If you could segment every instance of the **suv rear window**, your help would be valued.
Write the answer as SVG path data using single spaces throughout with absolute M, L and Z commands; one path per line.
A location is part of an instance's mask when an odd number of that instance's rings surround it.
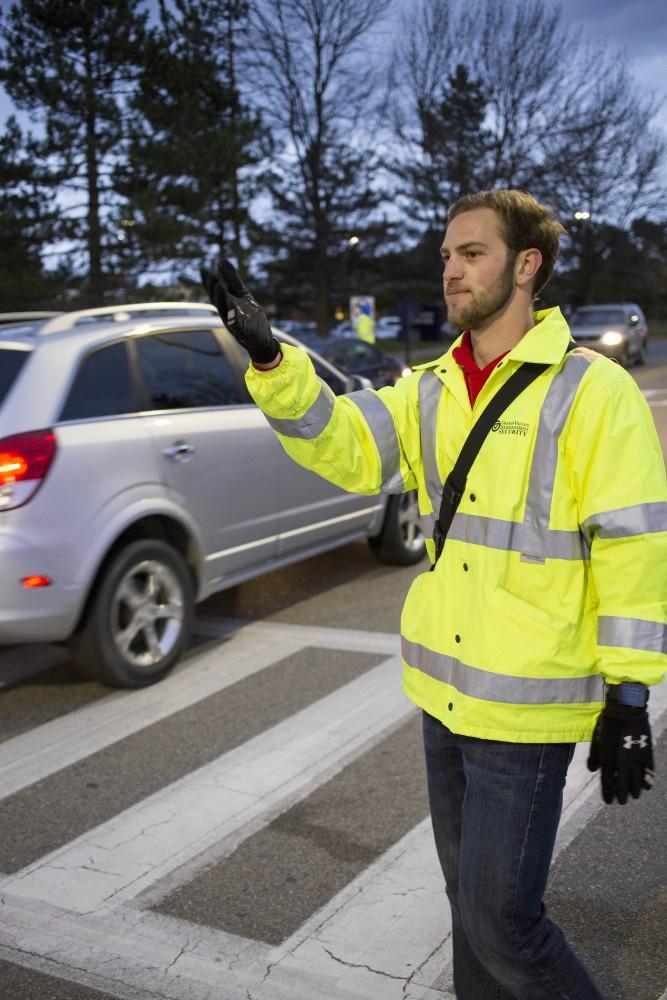
M 2 403 L 31 352 L 22 350 L 0 349 L 0 405 Z
M 129 413 L 136 409 L 127 353 L 127 347 L 125 341 L 116 343 L 94 350 L 83 359 L 75 378 L 60 416 L 61 421 L 71 420 L 92 419 Z

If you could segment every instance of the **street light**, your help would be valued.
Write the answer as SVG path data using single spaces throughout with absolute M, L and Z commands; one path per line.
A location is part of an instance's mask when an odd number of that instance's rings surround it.
M 358 236 L 354 235 L 349 238 L 348 242 L 350 246 L 356 246 L 360 241 Z
M 586 220 L 590 218 L 590 213 L 586 211 L 576 211 L 573 217 L 577 220 Z

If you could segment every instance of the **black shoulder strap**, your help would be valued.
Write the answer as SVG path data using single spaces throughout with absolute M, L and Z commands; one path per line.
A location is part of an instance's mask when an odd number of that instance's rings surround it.
M 489 431 L 513 400 L 551 365 L 525 362 L 517 370 L 507 381 L 491 400 L 476 422 L 464 444 L 457 460 L 444 485 L 439 515 L 434 527 L 435 561 L 434 566 L 440 556 L 455 513 L 464 492 L 469 471 Z M 570 341 L 566 349 L 567 354 L 577 346 L 574 341 Z

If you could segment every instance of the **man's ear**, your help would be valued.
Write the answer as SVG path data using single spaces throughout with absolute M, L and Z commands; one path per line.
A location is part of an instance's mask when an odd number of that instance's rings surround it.
M 535 248 L 528 248 L 530 249 L 520 251 L 517 257 L 517 261 L 515 267 L 515 278 L 518 284 L 523 287 L 534 281 L 535 277 L 541 266 L 543 258 L 539 249 Z

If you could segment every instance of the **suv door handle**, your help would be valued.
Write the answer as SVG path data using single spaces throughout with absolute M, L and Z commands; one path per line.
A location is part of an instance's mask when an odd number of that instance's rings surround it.
M 189 456 L 196 452 L 196 447 L 187 443 L 186 441 L 176 441 L 173 445 L 163 449 L 163 455 L 177 462 L 185 460 Z

